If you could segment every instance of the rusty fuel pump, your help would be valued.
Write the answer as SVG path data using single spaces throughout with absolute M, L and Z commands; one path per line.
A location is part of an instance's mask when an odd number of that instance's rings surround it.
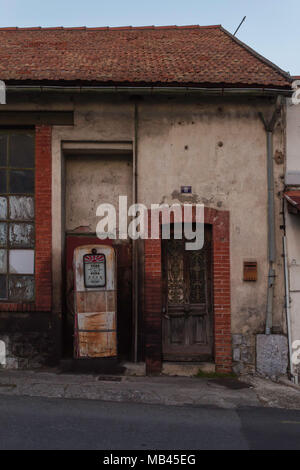
M 79 247 L 75 250 L 73 259 L 74 279 L 74 308 L 75 312 L 74 345 L 74 355 L 77 359 L 100 358 L 117 357 L 117 301 L 116 258 L 115 252 L 112 247 L 101 245 L 94 246 L 89 245 Z

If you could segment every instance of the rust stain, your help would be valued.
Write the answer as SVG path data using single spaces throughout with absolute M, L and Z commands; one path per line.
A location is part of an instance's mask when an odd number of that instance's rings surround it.
M 103 333 L 95 332 L 91 333 L 79 332 L 79 349 L 80 357 L 84 358 L 107 357 L 113 357 L 117 356 L 116 339 L 116 332 L 108 333 Z
M 114 312 L 104 312 L 106 313 L 98 314 L 100 313 L 82 314 L 78 315 L 78 326 L 79 330 L 89 331 L 98 330 L 107 331 L 116 330 L 116 320 Z
M 77 313 L 102 312 L 106 312 L 106 300 L 107 292 L 102 292 L 96 291 L 94 292 L 79 292 L 76 294 L 77 298 Z

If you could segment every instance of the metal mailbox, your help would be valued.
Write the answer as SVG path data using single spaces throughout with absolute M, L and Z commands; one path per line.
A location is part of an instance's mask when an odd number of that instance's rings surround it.
M 116 313 L 117 309 L 116 292 L 117 285 L 116 276 L 116 258 L 114 248 L 103 245 L 89 245 L 76 248 L 74 252 L 73 264 L 74 274 L 74 286 L 75 294 L 74 298 L 75 316 L 75 331 L 74 346 L 75 358 L 94 358 L 117 357 L 117 324 Z

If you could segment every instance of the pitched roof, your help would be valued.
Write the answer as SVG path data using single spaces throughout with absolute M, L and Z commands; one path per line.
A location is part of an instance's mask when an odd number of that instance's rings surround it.
M 105 85 L 113 85 L 214 86 L 289 88 L 291 79 L 289 75 L 242 43 L 220 26 L 196 26 L 100 28 L 0 28 L 0 79 L 14 83 L 66 82 Z

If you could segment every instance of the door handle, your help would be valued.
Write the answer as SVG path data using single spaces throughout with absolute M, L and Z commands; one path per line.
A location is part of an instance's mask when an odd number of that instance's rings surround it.
M 167 319 L 167 320 L 171 320 L 170 319 L 169 315 L 166 314 L 166 309 L 164 306 L 162 310 L 163 316 L 163 317 Z

